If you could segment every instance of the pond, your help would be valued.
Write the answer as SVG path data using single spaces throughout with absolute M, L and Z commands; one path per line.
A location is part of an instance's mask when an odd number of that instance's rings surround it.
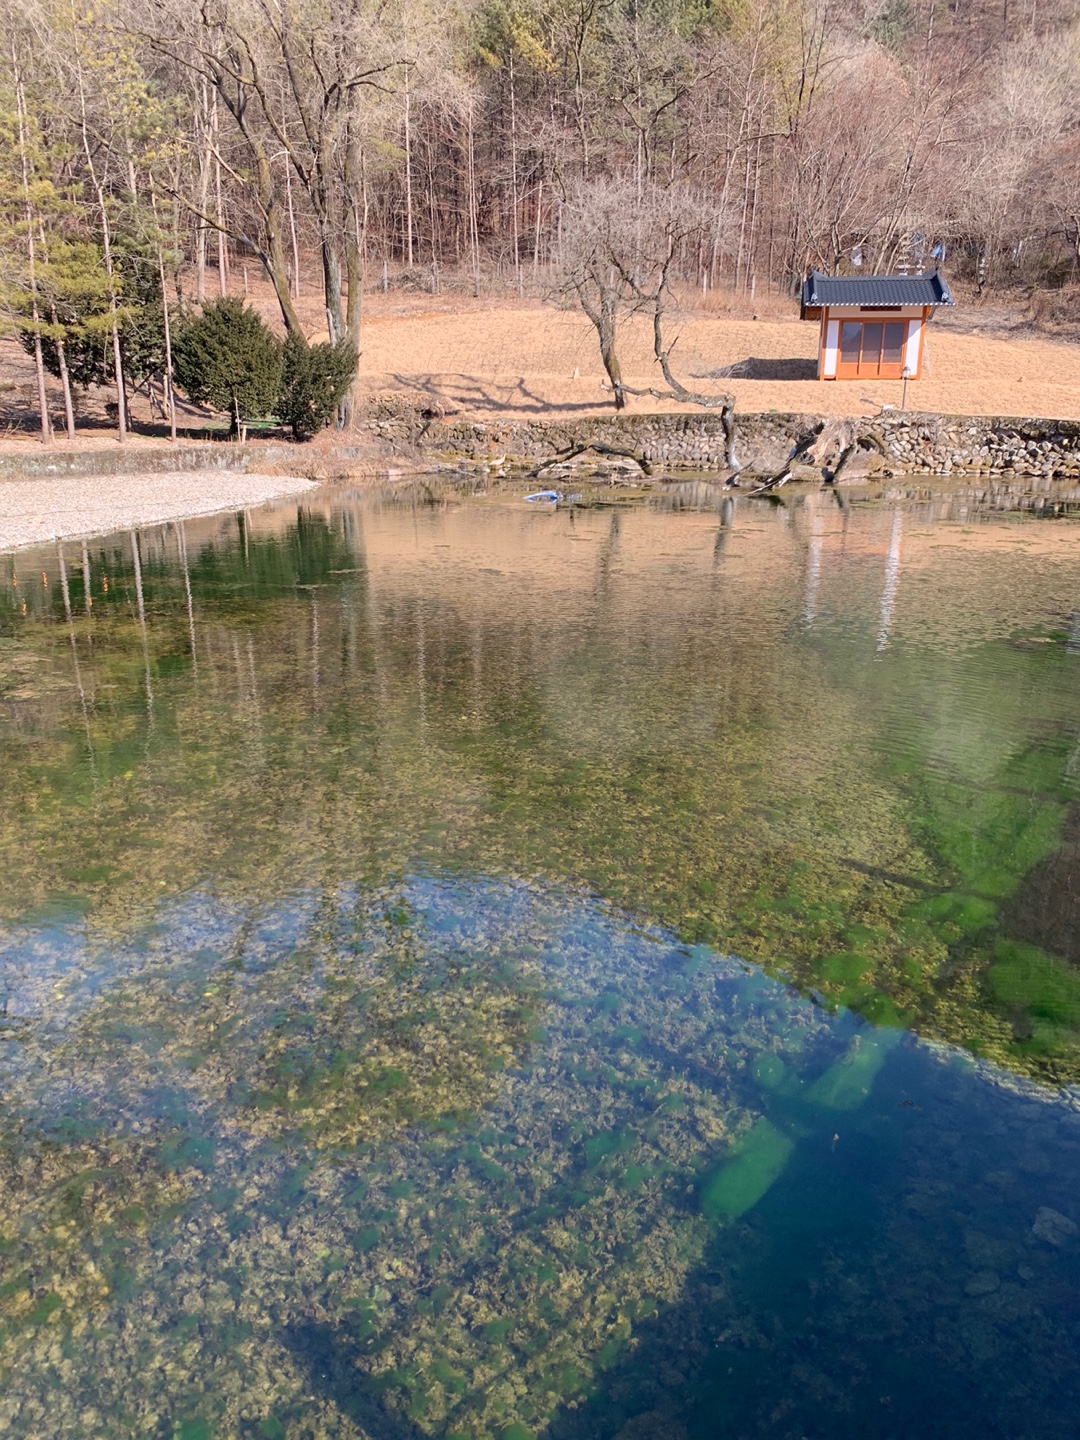
M 844 1440 L 868 1437 L 1073 1437 L 1080 1400 L 1080 529 L 1076 517 L 929 486 L 867 500 L 826 492 L 752 500 L 689 482 L 640 496 L 585 492 L 574 505 L 529 506 L 515 489 L 447 484 L 315 495 L 314 500 L 5 556 L 0 594 L 0 1428 L 12 1436 L 421 1440 Z

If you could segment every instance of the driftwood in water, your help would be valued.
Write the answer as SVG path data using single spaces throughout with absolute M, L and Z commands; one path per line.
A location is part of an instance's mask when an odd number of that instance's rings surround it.
M 793 478 L 790 468 L 786 468 L 776 475 L 766 480 L 754 488 L 746 492 L 749 497 L 775 491 L 787 483 Z
M 820 469 L 825 483 L 844 483 L 849 479 L 866 479 L 866 474 L 881 466 L 879 456 L 885 455 L 885 448 L 879 437 L 862 429 L 857 419 L 822 419 L 809 434 L 802 435 L 789 457 L 789 465 L 802 464 Z
M 546 471 L 559 464 L 567 464 L 585 453 L 592 451 L 601 456 L 628 459 L 637 464 L 645 476 L 653 475 L 651 464 L 642 453 L 631 448 L 615 446 L 602 442 L 590 440 L 584 443 L 577 444 L 557 453 L 554 457 L 543 462 L 530 472 L 529 478 L 538 478 Z
M 857 443 L 852 443 L 843 450 L 829 478 L 830 482 L 834 484 L 839 482 L 846 466 L 848 465 L 858 448 Z

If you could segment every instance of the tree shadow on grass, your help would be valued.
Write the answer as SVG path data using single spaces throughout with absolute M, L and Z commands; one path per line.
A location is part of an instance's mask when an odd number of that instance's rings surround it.
M 447 419 L 459 409 L 493 412 L 509 423 L 513 420 L 564 414 L 575 418 L 586 411 L 588 417 L 607 418 L 616 414 L 610 392 L 598 399 L 584 399 L 558 402 L 547 399 L 529 388 L 524 377 L 520 377 L 514 386 L 494 385 L 476 377 L 462 374 L 442 375 L 392 374 L 392 380 L 404 388 L 430 397 L 434 405 L 442 407 Z
M 781 358 L 748 357 L 731 365 L 695 375 L 694 379 L 732 379 L 774 381 L 801 381 L 817 379 L 817 359 L 795 357 Z

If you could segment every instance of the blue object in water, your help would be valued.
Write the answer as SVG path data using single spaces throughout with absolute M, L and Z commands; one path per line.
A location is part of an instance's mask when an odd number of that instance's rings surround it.
M 523 498 L 528 502 L 557 502 L 561 497 L 560 492 L 553 490 L 545 490 L 528 495 Z

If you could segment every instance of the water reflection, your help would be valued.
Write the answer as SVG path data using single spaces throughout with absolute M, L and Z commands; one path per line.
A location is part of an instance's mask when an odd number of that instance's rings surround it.
M 1070 1435 L 1077 1401 L 1077 1114 L 1080 996 L 1072 933 L 1078 694 L 1071 637 L 1079 572 L 1070 520 L 1048 525 L 923 491 L 892 502 L 749 501 L 700 486 L 645 505 L 592 503 L 540 515 L 499 494 L 347 496 L 14 557 L 0 610 L 0 902 L 5 1191 L 0 1214 L 0 1414 L 12 1434 L 304 1435 L 647 1436 Z
M 1080 1143 L 1080 1115 L 1042 1092 L 1001 1082 L 801 1001 L 745 965 L 634 926 L 592 901 L 524 886 L 413 878 L 385 892 L 298 893 L 275 907 L 244 911 L 197 892 L 158 913 L 154 929 L 125 946 L 103 946 L 72 916 L 12 937 L 22 965 L 12 1008 L 22 1041 L 5 1156 L 28 1181 L 5 1196 L 6 1417 L 26 1430 L 49 1402 L 59 1433 L 78 1433 L 79 1415 L 163 1412 L 233 1434 L 239 1412 L 307 1433 L 319 1415 L 351 1416 L 377 1433 L 498 1435 L 514 1425 L 572 1437 L 662 1421 L 673 1433 L 710 1434 L 719 1414 L 746 1434 L 784 1433 L 893 1435 L 934 1409 L 947 1434 L 1014 1434 L 1021 1413 L 1045 1435 L 1065 1434 L 1077 1384 L 1071 1353 L 1045 1345 L 1047 1327 L 1076 1324 L 1073 1178 L 1043 1157 L 1072 1160 Z M 49 1399 L 55 1334 L 80 1345 L 60 1401 Z
M 282 867 L 310 877 L 348 853 L 445 864 L 579 881 L 696 939 L 721 942 L 880 1021 L 892 1018 L 1050 1079 L 1074 1074 L 1076 985 L 1051 953 L 1015 963 L 1036 973 L 1028 1000 L 995 998 L 1001 908 L 1029 870 L 1065 843 L 1062 820 L 1074 797 L 1075 677 L 1066 642 L 1075 580 L 1066 532 L 983 519 L 973 531 L 924 520 L 932 506 L 825 508 L 817 497 L 779 507 L 718 495 L 707 509 L 669 514 L 621 506 L 543 515 L 427 493 L 422 505 L 397 492 L 383 502 L 265 513 L 258 523 L 205 522 L 195 556 L 176 526 L 103 547 L 82 567 L 99 604 L 86 613 L 61 553 L 41 558 L 45 585 L 12 586 L 7 789 L 12 875 L 34 873 L 36 904 L 76 888 L 109 850 L 111 881 L 94 894 L 95 914 L 145 905 L 151 890 L 121 852 L 165 848 L 174 884 L 200 877 L 199 846 L 234 855 L 237 884 L 274 888 Z M 64 806 L 101 763 L 108 807 L 138 819 L 87 832 L 64 821 Z M 49 659 L 61 617 L 74 667 L 82 759 L 66 737 L 60 664 Z M 61 805 L 29 806 L 46 751 Z M 340 787 L 315 801 L 331 769 Z

